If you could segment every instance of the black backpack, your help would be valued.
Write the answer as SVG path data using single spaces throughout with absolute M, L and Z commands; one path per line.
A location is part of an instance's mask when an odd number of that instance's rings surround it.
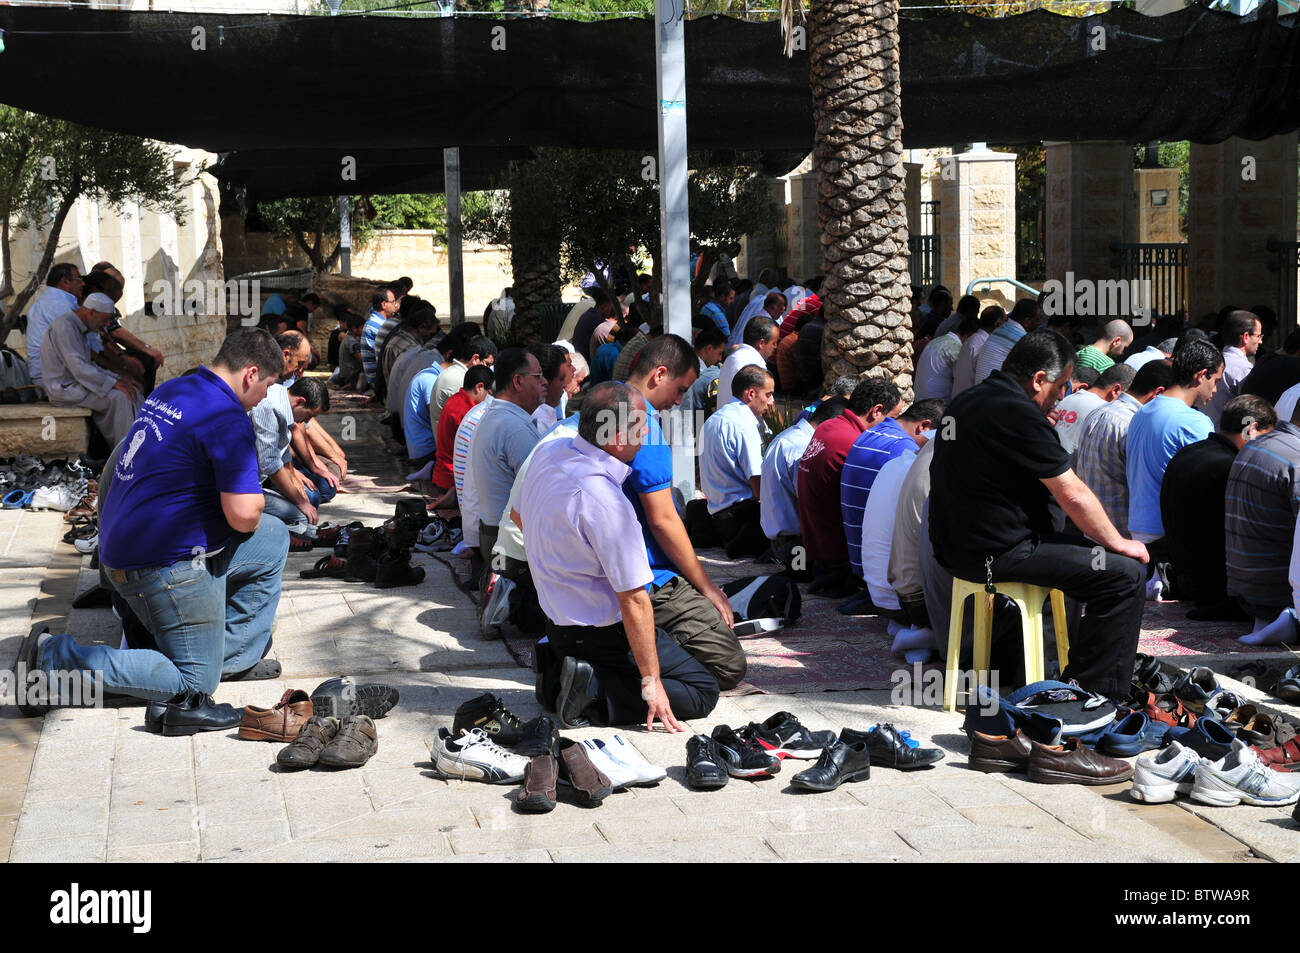
M 742 578 L 725 584 L 720 588 L 727 596 L 737 620 L 768 618 L 782 619 L 787 627 L 793 625 L 801 615 L 802 596 L 795 582 L 788 577 L 780 575 L 763 575 Z

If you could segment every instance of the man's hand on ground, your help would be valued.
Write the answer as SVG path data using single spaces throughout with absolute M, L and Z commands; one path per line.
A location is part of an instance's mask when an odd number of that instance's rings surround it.
M 685 732 L 686 728 L 677 721 L 672 712 L 670 704 L 665 691 L 659 678 L 655 677 L 647 684 L 643 685 L 642 694 L 648 706 L 646 726 L 648 731 L 653 731 L 653 723 L 657 720 L 661 722 L 665 730 L 670 733 Z
M 337 491 L 340 482 L 328 468 L 322 465 L 320 468 L 314 471 L 318 475 L 325 480 Z
M 1120 554 L 1131 557 L 1139 561 L 1144 565 L 1149 563 L 1150 557 L 1146 547 L 1142 542 L 1131 540 L 1124 540 L 1122 544 L 1114 547 L 1115 551 Z
M 702 593 L 718 611 L 726 625 L 730 628 L 734 626 L 734 615 L 727 596 L 715 585 L 710 582 L 709 587 Z

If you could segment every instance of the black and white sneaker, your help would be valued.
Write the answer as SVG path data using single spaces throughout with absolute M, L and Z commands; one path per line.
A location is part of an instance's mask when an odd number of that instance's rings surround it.
M 687 762 L 687 783 L 690 787 L 700 789 L 716 789 L 725 786 L 729 779 L 729 773 L 723 758 L 712 738 L 702 734 L 695 734 L 686 742 Z
M 435 767 L 445 777 L 496 783 L 513 783 L 522 780 L 530 759 L 506 750 L 495 744 L 480 728 L 454 734 L 445 728 L 440 728 L 436 745 L 433 750 Z
M 481 729 L 497 743 L 511 748 L 524 740 L 526 732 L 525 723 L 506 707 L 501 699 L 489 692 L 463 703 L 457 710 L 452 729 L 454 734 L 464 730 Z
M 780 772 L 780 758 L 762 748 L 756 740 L 743 740 L 729 726 L 721 725 L 714 728 L 711 737 L 729 774 L 733 777 L 744 778 L 753 778 L 773 776 Z
M 802 725 L 793 714 L 783 711 L 775 714 L 761 724 L 751 723 L 735 732 L 743 740 L 756 742 L 761 749 L 778 758 L 817 759 L 823 750 L 833 745 L 838 738 L 834 731 L 811 731 Z

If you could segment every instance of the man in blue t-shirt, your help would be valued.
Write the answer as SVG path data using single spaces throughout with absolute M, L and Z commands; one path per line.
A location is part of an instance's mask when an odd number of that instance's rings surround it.
M 678 335 L 664 335 L 651 339 L 635 358 L 627 383 L 642 394 L 647 404 L 649 431 L 625 481 L 624 492 L 631 501 L 641 525 L 653 578 L 650 589 L 655 624 L 711 671 L 722 691 L 737 686 L 747 670 L 744 654 L 731 628 L 734 619 L 727 596 L 710 580 L 699 561 L 672 498 L 672 447 L 664 435 L 661 412 L 677 406 L 697 375 L 698 360 L 692 346 Z
M 146 402 L 120 447 L 101 515 L 100 558 L 109 580 L 155 638 L 160 650 L 121 650 L 103 645 L 82 646 L 70 635 L 30 635 L 23 645 L 19 659 L 48 672 L 80 670 L 102 676 L 104 690 L 149 699 L 145 728 L 176 736 L 238 726 L 241 712 L 228 705 L 217 705 L 211 697 L 222 677 L 275 677 L 279 665 L 260 663 L 268 650 L 288 546 L 288 530 L 279 519 L 264 518 L 253 427 L 247 415 L 284 370 L 282 350 L 265 330 L 245 327 L 227 337 L 212 365 L 160 385 Z
M 1222 354 L 1207 340 L 1189 340 L 1176 349 L 1173 358 L 1173 384 L 1135 413 L 1129 425 L 1127 440 L 1127 474 L 1129 489 L 1128 527 L 1132 538 L 1146 544 L 1164 537 L 1160 505 L 1162 482 L 1168 462 L 1183 447 L 1207 438 L 1215 429 L 1209 417 L 1196 408 L 1205 406 L 1213 397 L 1224 366 Z

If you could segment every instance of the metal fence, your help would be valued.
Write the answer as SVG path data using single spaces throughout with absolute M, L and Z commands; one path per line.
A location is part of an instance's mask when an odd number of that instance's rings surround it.
M 1270 239 L 1266 246 L 1271 258 L 1268 268 L 1278 275 L 1277 293 L 1277 309 L 1279 341 L 1297 327 L 1297 281 L 1300 274 L 1300 241 L 1282 241 Z
M 1184 243 L 1115 243 L 1109 245 L 1113 254 L 1112 265 L 1118 270 L 1120 281 L 1135 282 L 1133 308 L 1149 307 L 1158 315 L 1170 314 L 1187 306 L 1188 264 L 1188 245 Z
M 909 236 L 910 284 L 919 287 L 926 287 L 938 283 L 941 270 L 940 211 L 940 201 L 922 201 L 921 206 L 920 233 Z

